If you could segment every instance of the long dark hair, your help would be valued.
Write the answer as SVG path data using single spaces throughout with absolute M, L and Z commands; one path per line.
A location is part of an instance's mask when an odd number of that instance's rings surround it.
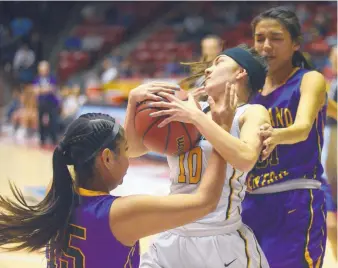
M 252 32 L 255 33 L 256 26 L 261 20 L 266 19 L 272 19 L 276 20 L 284 26 L 290 34 L 293 41 L 300 44 L 302 40 L 302 36 L 300 23 L 295 13 L 290 9 L 286 7 L 274 7 L 259 14 L 253 19 L 251 24 L 252 28 Z M 293 53 L 292 62 L 293 66 L 307 69 L 312 70 L 313 66 L 304 56 L 301 52 L 297 50 Z
M 71 123 L 61 141 L 53 153 L 53 179 L 51 188 L 44 199 L 39 203 L 35 205 L 29 205 L 25 200 L 20 190 L 12 184 L 9 184 L 16 200 L 15 202 L 0 195 L 0 248 L 5 245 L 14 243 L 18 244 L 13 247 L 5 249 L 12 251 L 27 249 L 31 251 L 42 249 L 49 243 L 53 250 L 59 251 L 62 247 L 68 223 L 77 200 L 77 195 L 75 192 L 75 186 L 67 165 L 74 165 L 76 178 L 75 180 L 78 185 L 84 187 L 94 176 L 94 169 L 95 157 L 99 152 L 105 148 L 109 148 L 117 153 L 120 140 L 124 137 L 123 128 L 120 128 L 119 132 L 113 136 L 113 130 L 116 123 L 114 118 L 103 114 L 92 113 L 83 115 Z

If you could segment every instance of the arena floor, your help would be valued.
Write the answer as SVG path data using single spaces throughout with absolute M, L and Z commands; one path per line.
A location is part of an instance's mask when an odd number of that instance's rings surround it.
M 11 138 L 2 138 L 0 141 L 0 181 L 1 195 L 11 196 L 8 184 L 8 180 L 12 181 L 23 191 L 24 195 L 32 201 L 40 200 L 43 195 L 46 187 L 52 177 L 51 160 L 51 151 L 46 150 L 42 150 L 31 144 L 14 142 Z M 123 195 L 140 193 L 143 194 L 164 195 L 168 193 L 169 177 L 168 169 L 166 165 L 148 160 L 136 160 L 131 162 L 131 166 L 125 179 L 124 184 L 114 191 L 115 194 Z M 6 253 L 2 252 L 0 255 L 0 268 L 19 268 L 23 267 L 28 268 L 46 268 L 45 260 L 43 254 L 21 252 L 11 253 Z M 325 260 L 324 261 L 324 268 L 332 268 L 338 266 L 334 262 L 332 255 L 332 248 L 328 246 Z M 149 239 L 143 239 L 141 242 L 141 251 L 147 250 Z

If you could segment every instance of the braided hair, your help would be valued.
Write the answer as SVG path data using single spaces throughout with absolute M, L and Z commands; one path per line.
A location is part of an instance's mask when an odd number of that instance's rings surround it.
M 79 186 L 84 185 L 94 177 L 94 166 L 96 155 L 106 147 L 117 153 L 119 148 L 119 142 L 124 138 L 123 128 L 116 123 L 114 118 L 104 114 L 94 113 L 89 113 L 81 116 L 71 123 L 53 154 L 53 182 L 50 190 L 44 199 L 39 203 L 35 205 L 28 205 L 19 189 L 12 184 L 10 184 L 11 189 L 17 202 L 12 201 L 0 195 L 0 247 L 4 248 L 4 245 L 13 243 L 18 244 L 13 247 L 5 249 L 12 251 L 27 249 L 31 251 L 42 249 L 48 244 L 58 252 L 62 247 L 66 230 L 77 197 L 73 180 L 69 171 L 67 165 L 73 165 L 75 172 L 75 181 Z

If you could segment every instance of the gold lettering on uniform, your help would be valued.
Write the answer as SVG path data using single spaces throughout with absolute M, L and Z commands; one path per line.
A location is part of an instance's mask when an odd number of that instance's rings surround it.
M 182 137 L 178 137 L 176 140 L 177 144 L 178 154 L 180 154 L 184 149 L 184 136 L 180 136 Z
M 278 127 L 282 126 L 280 127 L 284 127 L 283 116 L 282 118 L 283 108 L 281 108 L 281 110 L 277 107 L 275 108 L 276 114 L 276 126 Z
M 256 176 L 253 180 L 253 189 L 257 188 L 259 186 L 260 176 Z
M 285 108 L 284 111 L 284 115 L 286 126 L 284 127 L 288 127 L 292 125 L 293 124 L 293 120 L 292 115 L 289 109 L 287 108 Z
M 283 175 L 280 171 L 279 175 L 279 179 L 283 179 Z
M 268 176 L 269 178 L 269 173 L 265 173 L 267 174 L 264 174 L 262 179 L 261 186 L 265 186 L 265 185 L 267 181 Z
M 274 119 L 273 115 L 273 111 L 272 108 L 269 108 L 268 111 L 270 116 L 271 124 L 272 127 L 275 127 Z
M 270 172 L 269 176 L 270 174 L 270 179 L 268 180 L 268 184 L 269 184 L 273 183 L 276 176 L 275 177 L 275 172 L 271 171 L 273 172 Z

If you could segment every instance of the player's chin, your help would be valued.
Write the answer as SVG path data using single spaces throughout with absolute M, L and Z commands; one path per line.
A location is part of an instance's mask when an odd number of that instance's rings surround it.
M 205 87 L 205 91 L 206 95 L 213 97 L 216 95 L 217 95 L 217 90 L 218 92 L 221 85 L 219 84 L 212 83 L 214 84 L 209 83 L 211 84 L 206 85 Z

